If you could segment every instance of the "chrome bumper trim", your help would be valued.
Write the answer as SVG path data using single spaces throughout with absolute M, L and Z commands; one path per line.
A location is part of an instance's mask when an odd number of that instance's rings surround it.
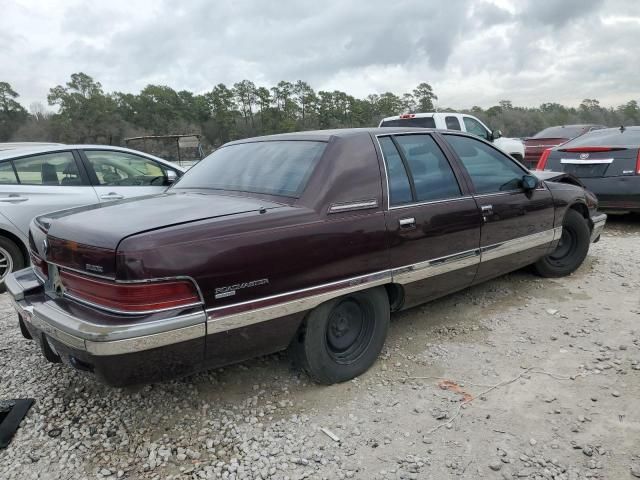
M 107 325 L 90 322 L 76 317 L 58 307 L 51 301 L 29 304 L 25 298 L 25 285 L 32 286 L 31 278 L 34 274 L 31 268 L 12 274 L 6 278 L 11 278 L 7 286 L 14 306 L 24 321 L 39 331 L 71 348 L 99 356 L 105 356 L 139 352 L 202 337 L 206 334 L 206 313 L 202 310 L 192 313 L 164 319 L 144 322 L 131 320 L 126 323 Z M 14 277 L 23 278 L 22 282 L 17 281 Z
M 591 219 L 593 226 L 590 240 L 593 242 L 600 236 L 606 224 L 607 215 L 603 213 L 596 215 L 592 216 Z

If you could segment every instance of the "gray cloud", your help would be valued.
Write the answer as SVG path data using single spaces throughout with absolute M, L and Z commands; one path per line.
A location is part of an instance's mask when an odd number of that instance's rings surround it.
M 341 89 L 358 96 L 386 91 L 405 92 L 424 80 L 433 84 L 443 106 L 491 105 L 501 98 L 509 98 L 517 104 L 535 104 L 550 100 L 573 104 L 588 96 L 609 105 L 639 97 L 640 62 L 635 61 L 635 44 L 640 35 L 640 2 L 617 0 L 554 0 L 540 1 L 453 0 L 341 1 L 282 0 L 278 2 L 261 2 L 257 0 L 193 1 L 178 7 L 172 2 L 114 0 L 108 4 L 88 2 L 70 6 L 60 0 L 30 7 L 0 2 L 0 50 L 1 80 L 8 81 L 22 94 L 23 103 L 45 99 L 49 87 L 67 81 L 71 72 L 84 71 L 103 83 L 105 89 L 135 92 L 152 82 L 203 93 L 221 82 L 229 85 L 246 78 L 262 85 L 272 85 L 281 80 L 307 79 L 316 89 Z

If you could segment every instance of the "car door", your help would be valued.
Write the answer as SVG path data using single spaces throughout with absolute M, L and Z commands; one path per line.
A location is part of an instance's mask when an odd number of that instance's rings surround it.
M 481 216 L 474 200 L 468 193 L 464 181 L 451 165 L 435 137 L 430 134 L 409 134 L 405 135 L 378 135 L 387 180 L 386 187 L 387 208 L 385 213 L 390 250 L 390 259 L 394 282 L 404 284 L 404 306 L 412 306 L 470 285 L 474 279 L 479 261 L 479 251 Z
M 529 173 L 508 156 L 489 144 L 473 137 L 453 134 L 443 134 L 444 139 L 459 159 L 474 190 L 473 195 L 483 216 L 483 222 L 481 232 L 481 262 L 475 282 L 477 283 L 532 263 L 545 254 L 554 238 L 554 205 L 552 196 L 548 189 L 541 183 L 537 189 L 527 191 L 522 188 L 522 177 Z
M 171 169 L 157 161 L 142 156 L 116 150 L 84 149 L 82 154 L 88 173 L 101 202 L 104 202 L 164 192 L 168 185 L 168 178 L 167 171 Z
M 0 213 L 14 224 L 23 234 L 27 235 L 30 222 L 35 216 L 77 206 L 98 203 L 98 197 L 89 183 L 86 173 L 82 168 L 76 152 L 69 150 L 29 155 L 5 160 L 0 165 Z

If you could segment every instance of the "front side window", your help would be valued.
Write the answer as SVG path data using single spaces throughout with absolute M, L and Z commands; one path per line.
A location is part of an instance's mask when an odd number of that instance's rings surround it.
M 30 185 L 69 186 L 74 186 L 81 185 L 82 183 L 75 160 L 71 152 L 56 152 L 52 153 L 21 158 L 13 161 L 20 183 Z
M 190 169 L 173 187 L 177 189 L 210 189 L 264 194 L 299 198 L 304 190 L 313 170 L 326 148 L 326 142 L 311 141 L 285 140 L 242 143 L 220 148 Z
M 85 153 L 90 166 L 95 173 L 99 186 L 161 186 L 166 184 L 166 170 L 161 164 L 145 158 L 123 152 L 119 152 L 103 150 L 86 150 Z
M 481 194 L 517 190 L 521 188 L 521 179 L 527 173 L 508 157 L 492 147 L 474 138 L 460 135 L 444 134 L 444 137 L 459 157 L 470 176 L 477 193 Z
M 445 119 L 446 128 L 450 130 L 461 130 L 461 127 L 458 118 L 454 116 L 446 116 Z
M 394 137 L 405 158 L 412 176 L 415 189 L 416 201 L 431 201 L 457 197 L 462 195 L 454 173 L 445 156 L 433 138 L 429 135 L 404 135 Z
M 485 127 L 479 122 L 473 118 L 469 117 L 463 117 L 463 121 L 467 132 L 487 140 L 489 139 L 489 133 Z

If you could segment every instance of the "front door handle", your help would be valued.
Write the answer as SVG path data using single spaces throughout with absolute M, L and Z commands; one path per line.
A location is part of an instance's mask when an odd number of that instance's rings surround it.
M 122 195 L 118 194 L 114 192 L 109 192 L 111 193 L 105 194 L 100 196 L 101 199 L 106 200 L 117 200 L 122 199 L 125 197 Z
M 491 205 L 482 205 L 481 207 L 481 211 L 483 219 L 483 221 L 487 221 L 489 216 L 493 215 L 493 206 Z
M 28 200 L 28 198 L 19 196 L 18 195 L 14 196 L 10 195 L 7 197 L 0 197 L 0 202 L 11 203 L 19 203 L 24 202 Z
M 400 229 L 410 229 L 415 228 L 416 225 L 415 218 L 411 217 L 407 218 L 399 219 L 399 223 Z

